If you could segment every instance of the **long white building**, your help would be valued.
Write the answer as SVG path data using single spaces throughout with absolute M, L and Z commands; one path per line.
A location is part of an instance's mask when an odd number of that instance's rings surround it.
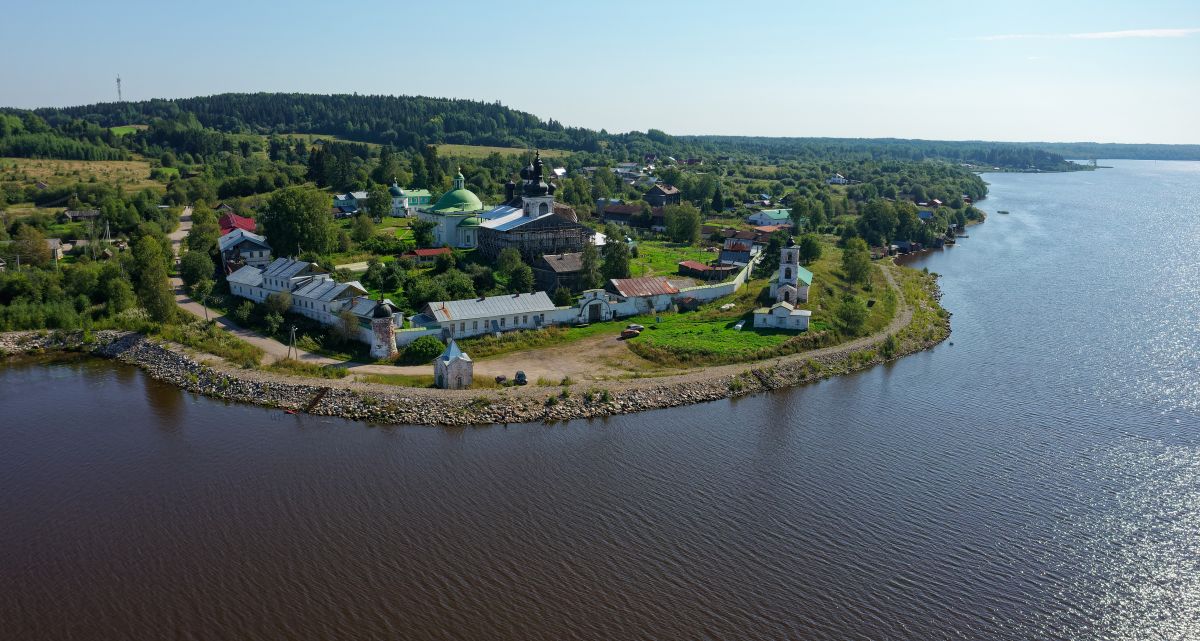
M 313 264 L 288 258 L 277 258 L 264 268 L 246 265 L 228 276 L 227 280 L 232 294 L 261 304 L 271 295 L 284 292 L 291 294 L 291 312 L 303 315 L 325 325 L 335 325 L 343 322 L 342 314 L 349 311 L 357 320 L 357 339 L 371 346 L 371 353 L 379 359 L 396 354 L 395 330 L 404 319 L 390 300 L 371 300 L 365 287 L 357 281 L 341 283 L 336 281 Z

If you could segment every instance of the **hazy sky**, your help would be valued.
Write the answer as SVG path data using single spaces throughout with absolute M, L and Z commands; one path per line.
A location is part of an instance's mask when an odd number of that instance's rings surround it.
M 120 73 L 126 100 L 255 91 L 346 92 L 443 96 L 496 101 L 568 124 L 619 131 L 655 127 L 674 133 L 1014 140 L 1200 143 L 1200 1 L 1076 2 L 1005 0 L 994 2 L 736 2 L 574 1 L 342 2 L 126 2 L 18 0 L 6 3 L 0 28 L 0 105 L 24 107 L 71 105 L 116 100 L 115 76 Z

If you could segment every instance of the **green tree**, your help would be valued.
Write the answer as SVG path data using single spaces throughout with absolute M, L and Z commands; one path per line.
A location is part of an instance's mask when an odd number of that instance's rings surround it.
M 497 271 L 506 276 L 511 276 L 516 269 L 524 263 L 518 250 L 510 247 L 502 250 L 497 257 L 496 267 Z
M 822 254 L 822 247 L 820 242 L 815 234 L 806 234 L 801 237 L 798 247 L 800 261 L 806 265 L 820 258 Z
M 330 199 L 328 194 L 309 186 L 298 186 L 281 189 L 271 196 L 261 216 L 261 222 L 276 254 L 282 256 L 297 256 L 302 250 L 323 254 L 331 252 L 336 245 L 337 235 L 330 213 Z
M 871 266 L 869 250 L 865 241 L 860 238 L 852 238 L 847 241 L 842 254 L 842 267 L 847 279 L 851 283 L 867 283 Z
M 869 311 L 866 305 L 860 298 L 850 295 L 845 295 L 840 302 L 835 314 L 839 326 L 847 335 L 855 335 L 861 331 L 868 317 Z
M 700 211 L 690 204 L 682 204 L 680 205 L 667 205 L 663 211 L 664 221 L 668 237 L 673 241 L 678 243 L 695 244 L 699 241 L 701 226 L 701 216 Z
M 392 203 L 391 196 L 388 190 L 384 187 L 380 186 L 376 186 L 369 191 L 366 207 L 367 211 L 374 220 L 379 221 L 386 216 L 390 215 Z
M 268 295 L 265 301 L 266 307 L 270 312 L 282 315 L 286 313 L 290 310 L 292 303 L 292 297 L 290 292 L 286 291 L 282 291 Z
M 408 345 L 405 349 L 402 357 L 405 362 L 416 364 L 423 364 L 428 363 L 439 356 L 445 347 L 442 342 L 435 337 L 426 335 L 418 338 Z
M 712 212 L 719 213 L 725 208 L 725 203 L 723 194 L 719 184 L 714 192 L 710 206 Z
M 194 283 L 191 287 L 191 291 L 192 297 L 204 307 L 206 323 L 209 320 L 207 304 L 208 300 L 211 295 L 214 288 L 214 282 L 210 279 L 206 277 Z
M 132 286 L 125 278 L 113 278 L 105 280 L 103 284 L 106 314 L 115 315 L 133 307 L 136 303 L 136 295 Z
M 355 242 L 364 243 L 371 239 L 374 235 L 375 231 L 375 227 L 370 217 L 365 214 L 360 213 L 353 220 L 351 237 Z
M 601 258 L 600 253 L 594 244 L 589 242 L 584 245 L 581 254 L 581 271 L 580 280 L 584 289 L 593 289 L 603 286 L 603 278 L 601 268 Z M 619 242 L 614 239 L 610 238 L 609 242 Z
M 252 301 L 245 300 L 231 312 L 235 321 L 240 325 L 244 327 L 247 326 L 253 314 L 255 307 Z
M 434 242 L 434 237 L 433 230 L 437 224 L 417 218 L 415 218 L 411 221 L 410 228 L 414 237 L 414 243 L 417 247 L 424 248 L 432 246 Z
M 534 284 L 534 276 L 532 270 L 529 266 L 522 263 L 511 272 L 509 280 L 510 291 L 517 293 L 528 292 L 532 291 Z
M 53 257 L 50 249 L 42 232 L 30 225 L 21 224 L 14 235 L 12 251 L 19 256 L 21 265 L 43 266 L 49 263 Z
M 185 242 L 189 250 L 206 254 L 210 256 L 216 256 L 218 252 L 218 241 L 220 234 L 217 215 L 210 209 L 201 205 L 194 208 L 192 215 L 192 227 Z
M 153 236 L 145 235 L 134 244 L 133 261 L 137 285 L 136 292 L 139 301 L 152 320 L 162 322 L 169 322 L 174 318 L 176 309 L 174 297 L 168 283 L 168 277 L 161 246 Z
M 574 299 L 571 292 L 568 288 L 560 286 L 553 292 L 553 301 L 556 306 L 562 307 L 571 305 Z
M 214 264 L 208 255 L 200 251 L 193 250 L 186 253 L 180 261 L 180 277 L 188 288 L 205 278 L 211 279 L 214 274 Z
M 628 245 L 620 238 L 609 237 L 608 241 L 605 245 L 603 262 L 601 272 L 605 279 L 621 279 L 630 277 L 630 255 Z
M 283 316 L 276 312 L 270 312 L 264 317 L 264 321 L 268 334 L 274 335 L 277 334 L 284 321 Z

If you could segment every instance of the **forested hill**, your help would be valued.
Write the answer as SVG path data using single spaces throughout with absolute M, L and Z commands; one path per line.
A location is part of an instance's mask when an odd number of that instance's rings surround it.
M 638 160 L 645 154 L 666 154 L 678 157 L 745 156 L 818 160 L 938 160 L 1015 169 L 1059 170 L 1077 168 L 1064 160 L 1064 155 L 1079 158 L 1200 158 L 1200 146 L 1062 144 L 888 139 L 794 138 L 726 136 L 672 136 L 656 129 L 618 134 L 568 126 L 492 102 L 412 96 L 387 96 L 350 94 L 232 93 L 201 97 L 98 104 L 64 108 L 42 108 L 34 112 L 53 128 L 60 137 L 36 136 L 25 130 L 23 140 L 0 141 L 0 151 L 15 155 L 41 155 L 61 149 L 71 157 L 91 158 L 120 156 L 119 143 L 90 129 L 136 124 L 176 123 L 168 126 L 202 127 L 224 133 L 247 134 L 309 133 L 335 136 L 352 141 L 378 143 L 416 151 L 428 144 L 445 143 L 523 148 L 538 147 L 602 154 L 616 160 Z
M 223 94 L 193 98 L 98 104 L 74 107 L 39 109 L 35 112 L 53 125 L 73 119 L 80 119 L 109 127 L 133 123 L 149 123 L 156 119 L 174 120 L 182 114 L 192 114 L 204 126 L 228 133 L 308 133 L 332 135 L 355 141 L 388 144 L 401 148 L 417 148 L 425 144 L 444 143 L 520 147 L 532 146 L 580 151 L 602 151 L 598 141 L 604 139 L 619 141 L 624 138 L 582 128 L 572 128 L 494 103 L 469 100 L 405 96 L 341 94 L 254 93 L 250 94 Z
M 1034 147 L 1071 159 L 1121 159 L 1144 160 L 1200 160 L 1200 145 L 1192 144 L 1169 145 L 1165 144 L 1127 144 L 1086 142 L 1068 143 L 1035 143 L 1022 143 L 1027 146 Z

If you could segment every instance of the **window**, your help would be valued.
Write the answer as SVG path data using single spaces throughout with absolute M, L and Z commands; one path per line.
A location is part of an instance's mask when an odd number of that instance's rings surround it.
M 463 333 L 466 329 L 466 324 L 465 322 L 461 322 L 460 325 L 459 331 Z
M 472 328 L 473 330 L 477 330 L 478 328 L 478 322 L 477 320 L 472 322 Z
M 500 317 L 500 326 L 504 328 L 505 324 L 506 319 L 502 317 L 501 319 Z
M 519 323 L 519 317 L 515 316 L 514 317 L 514 326 L 517 326 Z
M 522 324 L 528 324 L 528 316 L 522 316 Z

